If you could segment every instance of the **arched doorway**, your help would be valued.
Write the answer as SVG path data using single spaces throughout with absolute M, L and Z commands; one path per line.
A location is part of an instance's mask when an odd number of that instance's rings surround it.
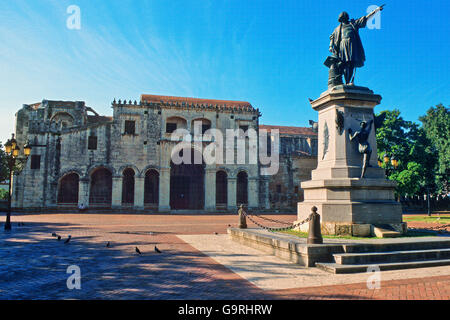
M 144 186 L 144 205 L 147 206 L 157 207 L 159 202 L 159 174 L 156 170 L 152 169 L 147 171 L 145 175 Z
M 194 164 L 194 152 L 198 152 L 191 149 L 191 164 L 182 163 L 182 164 L 176 165 L 171 161 L 170 199 L 170 207 L 175 210 L 190 209 L 197 210 L 204 209 L 204 163 L 202 160 L 202 164 Z
M 237 201 L 237 205 L 243 204 L 247 205 L 248 203 L 248 176 L 246 172 L 245 171 L 241 171 L 237 176 L 237 198 L 236 196 Z
M 57 200 L 58 204 L 62 204 L 67 205 L 67 204 L 76 205 L 78 204 L 79 180 L 79 175 L 75 173 L 71 173 L 64 176 L 60 181 L 58 191 L 58 196 Z
M 91 176 L 90 188 L 89 201 L 90 206 L 94 206 L 101 207 L 101 206 L 110 207 L 112 199 L 112 173 L 108 169 L 104 168 L 99 168 L 92 173 Z
M 218 171 L 216 174 L 216 208 L 221 209 L 226 209 L 227 205 L 227 199 L 228 193 L 227 195 L 228 188 L 227 184 L 228 180 L 227 173 L 224 171 Z
M 128 168 L 123 171 L 122 186 L 122 204 L 127 205 L 133 205 L 134 203 L 134 199 L 135 177 L 135 173 L 133 169 L 129 168 Z

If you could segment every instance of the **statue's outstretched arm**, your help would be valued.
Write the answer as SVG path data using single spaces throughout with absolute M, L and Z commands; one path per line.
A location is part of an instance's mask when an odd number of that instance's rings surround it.
M 384 6 L 386 5 L 384 4 L 374 10 L 372 12 L 365 16 L 367 20 L 368 19 L 370 18 L 374 15 L 379 11 L 382 11 Z

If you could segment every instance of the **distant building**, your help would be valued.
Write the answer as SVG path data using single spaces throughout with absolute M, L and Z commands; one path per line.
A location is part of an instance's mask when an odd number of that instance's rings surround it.
M 260 175 L 260 164 L 187 164 L 175 165 L 171 160 L 172 151 L 177 142 L 170 139 L 172 131 L 183 128 L 193 133 L 194 121 L 201 122 L 203 132 L 211 128 L 241 130 L 276 127 L 259 125 L 260 112 L 247 102 L 148 95 L 142 95 L 140 101 L 113 101 L 113 117 L 101 116 L 83 102 L 45 100 L 40 103 L 25 105 L 16 113 L 16 138 L 20 146 L 28 140 L 32 146 L 32 151 L 24 170 L 14 179 L 13 198 L 13 208 L 24 209 L 76 207 L 81 204 L 93 208 L 132 209 L 166 212 L 172 210 L 198 210 L 202 211 L 235 210 L 238 204 L 245 203 L 251 208 L 269 209 L 295 206 L 295 199 L 300 198 L 299 182 L 308 178 L 317 154 L 317 134 L 311 128 L 279 127 L 281 140 L 280 147 L 280 172 L 274 177 Z M 212 139 L 204 136 L 203 145 L 211 144 Z M 273 197 L 273 190 L 279 191 L 280 198 Z M 192 148 L 193 155 L 199 151 Z
M 271 208 L 280 210 L 289 209 L 296 210 L 296 203 L 303 200 L 303 192 L 300 186 L 302 181 L 306 181 L 311 179 L 311 171 L 317 167 L 317 134 L 316 127 L 307 128 L 303 127 L 269 126 L 267 125 L 260 125 L 260 129 L 265 129 L 269 132 L 274 129 L 278 129 L 280 134 L 280 142 L 279 146 L 280 160 L 280 168 L 277 174 L 269 178 L 269 202 Z

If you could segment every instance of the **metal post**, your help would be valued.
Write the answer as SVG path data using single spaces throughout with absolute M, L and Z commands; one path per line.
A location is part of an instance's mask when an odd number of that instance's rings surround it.
M 430 203 L 430 196 L 429 187 L 427 187 L 427 210 L 428 216 L 431 216 Z
M 307 244 L 323 244 L 323 240 L 321 232 L 321 227 L 320 216 L 317 212 L 318 208 L 314 206 L 313 208 L 312 206 L 312 212 L 309 217 L 309 231 L 307 240 Z
M 12 174 L 12 169 L 10 161 L 12 160 L 10 160 L 8 161 L 9 173 L 9 180 L 8 199 L 8 207 L 6 215 L 6 220 L 4 228 L 6 231 L 10 231 L 11 229 L 11 198 L 12 180 L 11 178 Z
M 247 227 L 246 218 L 246 214 L 245 209 L 243 204 L 241 204 L 238 211 L 239 219 L 239 223 L 238 228 L 242 229 L 246 229 Z

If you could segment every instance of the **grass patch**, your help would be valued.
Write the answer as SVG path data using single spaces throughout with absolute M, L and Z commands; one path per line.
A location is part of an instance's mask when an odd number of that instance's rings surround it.
M 406 234 L 396 238 L 424 237 L 436 236 L 435 232 L 431 231 L 412 230 L 408 230 Z M 379 239 L 383 239 L 382 238 L 374 237 L 359 237 L 340 235 L 323 235 L 321 236 L 325 239 L 337 239 L 358 240 Z M 286 231 L 277 231 L 281 233 L 282 233 L 296 236 L 302 238 L 307 238 L 309 233 L 291 230 L 288 230 Z M 272 232 L 275 233 L 277 232 Z
M 403 218 L 404 222 L 409 222 L 413 221 L 420 222 L 428 223 L 443 224 L 449 224 L 450 222 L 450 217 L 439 217 L 433 216 L 435 217 L 421 216 L 408 216 L 410 217 L 405 217 Z
M 358 237 L 342 235 L 322 235 L 323 238 L 330 239 L 339 239 L 358 240 L 376 239 L 380 239 L 382 238 L 372 237 Z M 302 238 L 307 238 L 309 233 L 291 230 L 288 230 L 286 231 L 280 231 L 278 232 L 293 235 Z

